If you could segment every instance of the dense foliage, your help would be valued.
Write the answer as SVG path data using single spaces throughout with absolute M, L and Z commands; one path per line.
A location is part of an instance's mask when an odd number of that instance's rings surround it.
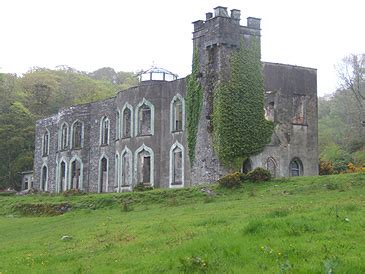
M 214 93 L 213 118 L 213 132 L 215 149 L 222 163 L 228 167 L 233 168 L 242 164 L 243 160 L 251 155 L 261 152 L 266 144 L 270 141 L 273 129 L 273 124 L 265 119 L 264 114 L 264 90 L 262 70 L 259 48 L 257 41 L 253 40 L 251 44 L 246 46 L 242 40 L 239 50 L 232 54 L 230 61 L 231 65 L 231 79 L 218 85 Z
M 268 181 L 271 179 L 271 172 L 266 169 L 259 167 L 256 168 L 248 173 L 247 176 L 248 180 L 255 182 L 259 182 Z
M 192 67 L 192 73 L 187 78 L 187 83 L 186 106 L 186 124 L 188 136 L 187 135 L 188 148 L 190 163 L 192 164 L 194 160 L 195 154 L 195 150 L 199 120 L 202 107 L 203 99 L 203 91 L 201 85 L 199 81 L 200 70 L 199 65 L 199 60 L 198 49 L 195 47 L 194 51 Z
M 114 96 L 116 92 L 138 83 L 135 73 L 121 72 L 116 72 L 110 68 L 104 68 L 91 73 L 81 72 L 63 65 L 56 70 L 38 68 L 34 68 L 21 76 L 10 74 L 0 74 L 0 184 L 0 188 L 11 187 L 16 188 L 20 181 L 19 172 L 26 170 L 31 170 L 33 166 L 34 138 L 35 122 L 36 120 L 57 112 L 60 107 L 66 107 L 72 105 L 94 101 Z
M 361 124 L 361 111 L 356 106 L 357 102 L 350 90 L 339 90 L 329 97 L 319 99 L 319 143 L 321 163 L 320 170 L 322 174 L 341 173 L 349 171 L 348 165 L 351 163 L 360 168 L 365 164 L 365 129 Z

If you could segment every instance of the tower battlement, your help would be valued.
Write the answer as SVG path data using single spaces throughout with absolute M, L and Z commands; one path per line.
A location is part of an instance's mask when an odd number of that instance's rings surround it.
M 239 46 L 241 38 L 248 40 L 252 36 L 260 37 L 260 25 L 261 19 L 254 17 L 248 17 L 246 26 L 240 25 L 241 15 L 241 11 L 237 9 L 232 9 L 229 14 L 227 7 L 217 6 L 219 7 L 214 8 L 214 13 L 210 12 L 206 13 L 206 17 L 205 20 L 198 20 L 192 23 L 194 27 L 193 40 L 195 40 L 204 37 L 204 44 L 199 46 L 208 47 L 223 44 L 235 47 Z

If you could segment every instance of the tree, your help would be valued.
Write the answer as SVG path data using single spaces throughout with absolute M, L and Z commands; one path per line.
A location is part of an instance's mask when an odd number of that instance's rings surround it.
M 351 91 L 357 102 L 357 106 L 361 112 L 360 123 L 365 127 L 365 111 L 364 107 L 365 103 L 365 54 L 351 54 L 351 55 L 344 57 L 341 63 L 337 66 L 337 70 L 338 76 L 340 80 L 340 84 L 342 89 Z

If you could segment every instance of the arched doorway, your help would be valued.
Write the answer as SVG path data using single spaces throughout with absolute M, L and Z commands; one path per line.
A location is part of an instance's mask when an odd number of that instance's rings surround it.
M 251 171 L 252 169 L 252 163 L 250 159 L 248 158 L 243 162 L 242 166 L 242 170 L 241 168 L 242 173 L 246 173 L 245 174 Z

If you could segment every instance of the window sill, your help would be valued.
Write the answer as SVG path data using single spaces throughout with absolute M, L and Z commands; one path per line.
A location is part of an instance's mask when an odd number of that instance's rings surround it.
M 173 134 L 178 134 L 183 132 L 183 130 L 174 130 L 170 132 Z
M 76 147 L 72 148 L 72 150 L 81 150 L 83 148 L 81 147 Z
M 100 147 L 106 147 L 110 144 L 101 144 Z
M 154 135 L 152 134 L 140 134 L 135 137 L 146 137 Z
M 131 139 L 131 136 L 125 136 L 127 137 L 123 137 L 120 139 L 125 140 Z

